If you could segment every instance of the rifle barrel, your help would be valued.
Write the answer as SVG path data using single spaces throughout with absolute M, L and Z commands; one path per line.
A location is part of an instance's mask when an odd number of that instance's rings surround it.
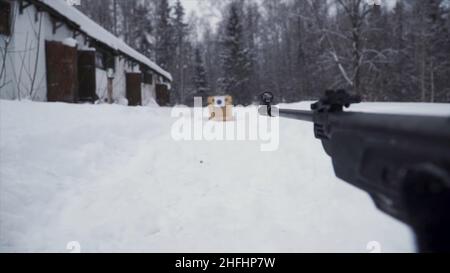
M 292 119 L 300 120 L 305 121 L 312 122 L 314 121 L 313 116 L 313 112 L 311 111 L 299 110 L 283 109 L 279 109 L 279 116 L 282 117 Z

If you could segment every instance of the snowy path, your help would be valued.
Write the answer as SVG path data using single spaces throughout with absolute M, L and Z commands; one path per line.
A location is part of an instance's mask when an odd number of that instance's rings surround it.
M 83 251 L 218 252 L 309 252 L 313 251 L 368 252 L 366 248 L 369 241 L 378 241 L 385 252 L 414 251 L 412 236 L 407 227 L 377 211 L 369 197 L 364 193 L 335 178 L 329 158 L 325 155 L 319 142 L 314 139 L 311 125 L 287 120 L 281 122 L 280 150 L 270 153 L 261 153 L 257 142 L 175 142 L 170 135 L 172 121 L 169 109 L 149 108 L 132 108 L 105 105 L 99 106 L 9 102 L 0 101 L 0 251 L 66 251 L 66 242 L 79 241 Z

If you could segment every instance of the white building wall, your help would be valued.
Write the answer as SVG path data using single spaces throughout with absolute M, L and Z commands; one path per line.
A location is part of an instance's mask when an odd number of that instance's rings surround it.
M 102 69 L 96 68 L 96 93 L 100 100 L 105 101 L 107 98 L 107 82 L 108 80 L 107 73 L 106 71 Z
M 142 104 L 145 106 L 150 105 L 154 105 L 156 102 L 156 90 L 154 82 L 154 80 L 152 85 L 148 84 L 142 84 Z
M 5 80 L 7 84 L 3 86 L 0 95 L 1 99 L 10 99 L 33 98 L 37 100 L 45 100 L 46 88 L 45 61 L 43 64 L 42 59 L 39 55 L 44 55 L 45 51 L 38 39 L 40 29 L 42 34 L 45 27 L 45 19 L 43 15 L 42 19 L 42 23 L 41 27 L 35 23 L 34 18 L 35 7 L 27 8 L 21 16 L 19 13 L 18 1 L 11 3 L 13 12 L 12 19 L 12 36 L 7 38 L 3 37 L 1 39 L 10 39 L 10 43 L 7 49 L 7 64 L 5 74 Z
M 113 87 L 113 96 L 114 100 L 119 100 L 123 98 L 126 98 L 126 76 L 125 74 L 127 69 L 126 68 L 126 63 L 124 58 L 122 57 L 118 57 L 116 58 L 115 67 L 116 65 L 115 72 L 115 77 Z

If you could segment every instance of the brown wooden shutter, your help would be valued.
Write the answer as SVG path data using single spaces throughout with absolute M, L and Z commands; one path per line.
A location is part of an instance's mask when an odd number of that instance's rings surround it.
M 156 97 L 157 103 L 161 106 L 168 106 L 170 102 L 170 94 L 167 85 L 163 84 L 157 84 L 156 87 Z
M 73 103 L 78 101 L 78 70 L 77 68 L 78 56 L 76 48 L 66 46 L 59 42 L 46 41 L 47 81 L 47 100 L 51 102 L 69 102 Z
M 11 12 L 11 4 L 8 2 L 2 1 L 0 0 L 0 34 L 7 35 L 8 37 L 11 33 L 10 34 L 11 28 L 10 22 Z
M 126 90 L 128 102 L 129 106 L 135 106 L 142 105 L 141 92 L 142 73 L 126 73 Z

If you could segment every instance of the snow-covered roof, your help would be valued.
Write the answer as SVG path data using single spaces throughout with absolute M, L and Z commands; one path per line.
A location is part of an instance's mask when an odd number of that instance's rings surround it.
M 85 15 L 74 7 L 69 5 L 66 0 L 39 0 L 57 13 L 78 26 L 79 26 L 80 30 L 90 37 L 102 43 L 115 50 L 119 51 L 124 54 L 147 66 L 152 70 L 169 80 L 172 81 L 171 74 L 164 70 L 155 63 L 142 54 L 133 49 L 122 40 L 115 36 Z

